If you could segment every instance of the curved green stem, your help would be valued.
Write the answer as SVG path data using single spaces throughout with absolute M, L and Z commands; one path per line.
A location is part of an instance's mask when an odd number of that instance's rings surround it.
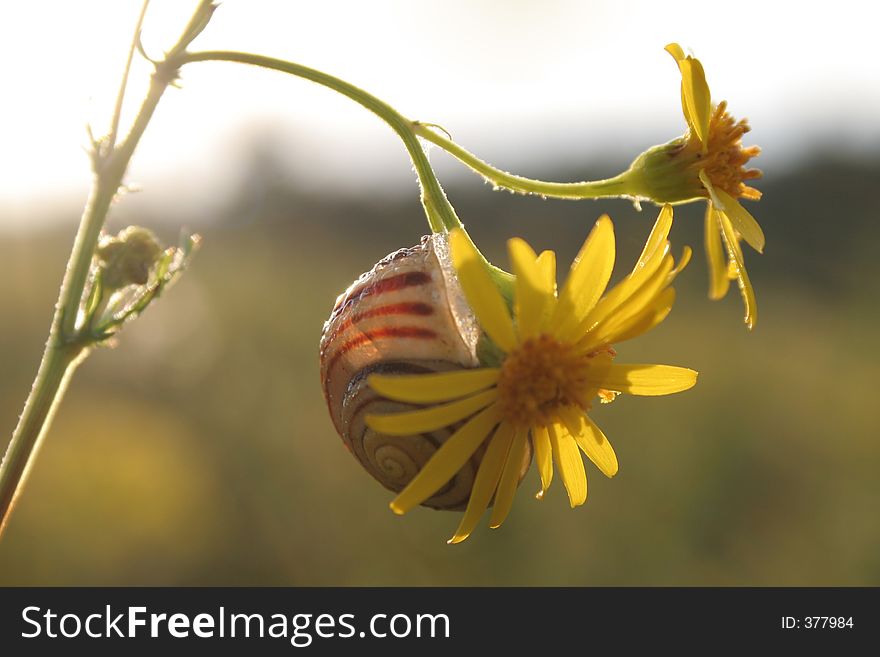
M 402 140 L 412 160 L 422 191 L 421 199 L 432 232 L 442 232 L 459 228 L 464 228 L 443 190 L 429 162 L 415 129 L 419 124 L 406 118 L 388 104 L 369 93 L 339 78 L 303 65 L 266 56 L 232 51 L 203 51 L 182 53 L 176 61 L 179 66 L 189 63 L 215 61 L 240 63 L 278 71 L 309 80 L 333 90 L 363 106 L 388 124 Z M 477 249 L 506 298 L 512 298 L 512 275 L 488 262 Z
M 422 189 L 422 200 L 431 230 L 436 233 L 456 228 L 462 225 L 444 192 L 412 127 L 412 123 L 388 104 L 356 86 L 329 74 L 292 62 L 254 54 L 229 51 L 205 51 L 183 54 L 177 61 L 181 66 L 187 63 L 211 61 L 235 62 L 278 71 L 309 80 L 338 92 L 356 102 L 386 122 L 402 140 L 411 158 Z
M 506 172 L 496 168 L 480 159 L 436 130 L 432 124 L 413 122 L 412 129 L 419 136 L 445 150 L 495 185 L 515 192 L 573 200 L 620 196 L 636 196 L 637 188 L 629 170 L 617 176 L 605 180 L 568 183 L 549 182 L 531 179 Z

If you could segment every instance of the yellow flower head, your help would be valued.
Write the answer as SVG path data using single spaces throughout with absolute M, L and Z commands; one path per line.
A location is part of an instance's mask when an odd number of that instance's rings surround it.
M 514 310 L 510 311 L 479 254 L 463 230 L 450 232 L 451 257 L 465 295 L 483 331 L 502 354 L 498 366 L 444 373 L 393 376 L 371 375 L 368 383 L 378 393 L 393 400 L 427 405 L 419 410 L 367 417 L 367 424 L 378 433 L 405 436 L 462 423 L 390 505 L 394 513 L 403 514 L 440 490 L 479 449 L 485 448 L 465 513 L 450 543 L 466 540 L 493 499 L 490 527 L 499 527 L 509 512 L 531 442 L 542 484 L 539 499 L 550 486 L 555 465 L 560 473 L 572 507 L 585 503 L 588 486 L 580 450 L 609 478 L 617 474 L 618 462 L 610 443 L 588 415 L 595 398 L 608 403 L 618 394 L 663 395 L 685 390 L 695 385 L 697 373 L 686 368 L 658 365 L 625 365 L 612 363 L 616 353 L 612 345 L 637 336 L 659 324 L 670 311 L 675 294 L 670 285 L 691 256 L 687 247 L 677 268 L 670 253 L 667 238 L 672 222 L 672 208 L 666 205 L 661 212 L 636 266 L 624 280 L 603 295 L 613 268 L 615 249 L 613 226 L 607 215 L 599 220 L 582 247 L 561 290 L 557 292 L 555 254 L 549 250 L 538 255 L 520 238 L 507 242 L 515 276 Z
M 760 225 L 737 199 L 759 200 L 762 194 L 745 183 L 761 176 L 761 170 L 746 168 L 747 162 L 761 152 L 757 146 L 743 147 L 740 139 L 750 128 L 746 120 L 735 120 L 727 111 L 726 100 L 713 106 L 703 67 L 698 59 L 685 53 L 678 44 L 673 43 L 665 47 L 678 64 L 681 74 L 681 103 L 688 130 L 686 135 L 667 144 L 650 149 L 640 156 L 631 168 L 640 194 L 657 202 L 680 203 L 702 198 L 708 201 L 705 219 L 705 239 L 710 275 L 710 298 L 719 299 L 725 296 L 733 279 L 738 281 L 745 305 L 745 323 L 752 329 L 758 317 L 754 291 L 746 271 L 739 240 L 744 240 L 759 252 L 763 251 L 765 240 Z
M 746 120 L 736 121 L 727 113 L 725 100 L 712 109 L 710 94 L 701 63 L 694 56 L 686 56 L 678 44 L 672 43 L 665 48 L 678 63 L 682 76 L 682 108 L 691 132 L 681 152 L 685 156 L 698 149 L 700 157 L 696 158 L 693 166 L 709 200 L 705 221 L 705 240 L 710 273 L 710 297 L 717 300 L 726 295 L 732 277 L 738 281 L 745 305 L 745 322 L 750 329 L 755 325 L 757 311 L 754 291 L 748 276 L 739 242 L 743 239 L 759 252 L 763 251 L 765 239 L 759 224 L 737 199 L 742 198 L 757 200 L 762 196 L 759 191 L 746 185 L 745 181 L 760 177 L 760 170 L 744 168 L 747 162 L 761 152 L 757 146 L 742 148 L 741 137 L 750 129 Z M 726 263 L 721 246 L 723 240 L 727 253 Z

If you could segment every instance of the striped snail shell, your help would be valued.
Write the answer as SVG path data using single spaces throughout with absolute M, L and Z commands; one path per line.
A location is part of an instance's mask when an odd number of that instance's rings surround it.
M 325 322 L 320 345 L 320 371 L 324 393 L 333 422 L 348 449 L 371 475 L 387 488 L 396 492 L 402 490 L 461 423 L 432 432 L 409 436 L 389 436 L 370 429 L 365 422 L 366 415 L 414 410 L 420 405 L 391 401 L 375 393 L 366 383 L 368 374 L 414 374 L 480 367 L 476 352 L 480 330 L 462 292 L 452 265 L 445 235 L 436 234 L 422 238 L 420 244 L 390 254 L 361 276 L 338 297 L 329 319 Z M 444 487 L 422 504 L 436 509 L 462 510 L 468 501 L 483 451 L 482 447 Z M 522 469 L 523 476 L 531 460 L 530 449 Z

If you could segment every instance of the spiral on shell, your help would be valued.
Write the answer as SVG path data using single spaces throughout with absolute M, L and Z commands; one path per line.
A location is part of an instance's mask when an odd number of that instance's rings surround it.
M 390 254 L 361 276 L 338 297 L 329 319 L 325 322 L 320 345 L 320 371 L 324 393 L 333 422 L 348 449 L 368 472 L 388 489 L 399 493 L 461 424 L 411 436 L 390 436 L 373 431 L 365 422 L 367 414 L 382 414 L 413 410 L 417 405 L 392 401 L 377 394 L 366 383 L 371 373 L 396 374 L 414 374 L 480 367 L 476 352 L 480 330 L 462 292 L 450 259 L 445 235 L 436 234 L 422 238 L 420 244 Z M 461 510 L 467 504 L 483 452 L 481 447 L 450 481 L 422 504 L 438 509 Z M 526 471 L 531 457 L 530 452 L 521 472 Z

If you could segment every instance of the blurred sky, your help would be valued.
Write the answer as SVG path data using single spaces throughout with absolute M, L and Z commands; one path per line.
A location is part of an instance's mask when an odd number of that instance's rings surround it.
M 592 1 L 464 0 L 413 2 L 407 0 L 300 2 L 277 0 L 226 0 L 194 48 L 241 49 L 293 60 L 341 76 L 383 98 L 410 117 L 444 124 L 461 144 L 497 165 L 532 176 L 550 175 L 555 167 L 613 157 L 617 166 L 648 146 L 673 138 L 685 129 L 679 105 L 679 73 L 662 46 L 673 40 L 694 51 L 704 63 L 715 100 L 728 99 L 734 116 L 749 116 L 754 129 L 747 141 L 765 148 L 759 163 L 764 169 L 794 163 L 813 150 L 832 149 L 871 152 L 880 148 L 880 61 L 874 48 L 878 5 L 854 0 L 819 2 Z M 300 185 L 337 185 L 345 193 L 401 189 L 414 181 L 403 149 L 385 125 L 348 100 L 304 81 L 232 64 L 196 64 L 183 72 L 183 89 L 168 92 L 134 160 L 128 180 L 145 188 L 131 203 L 165 206 L 219 202 L 218 193 L 240 173 L 243 149 L 256 140 L 273 143 L 278 153 L 290 156 Z M 4 2 L 0 11 L 0 63 L 3 89 L 0 107 L 0 229 L 20 230 L 48 207 L 83 201 L 90 175 L 84 149 L 86 122 L 104 132 L 140 0 L 56 0 L 36 3 Z M 153 0 L 143 35 L 147 50 L 157 54 L 172 42 L 196 2 Z M 150 68 L 140 60 L 134 68 L 129 100 L 142 98 Z M 441 161 L 441 173 L 447 181 L 458 168 Z

